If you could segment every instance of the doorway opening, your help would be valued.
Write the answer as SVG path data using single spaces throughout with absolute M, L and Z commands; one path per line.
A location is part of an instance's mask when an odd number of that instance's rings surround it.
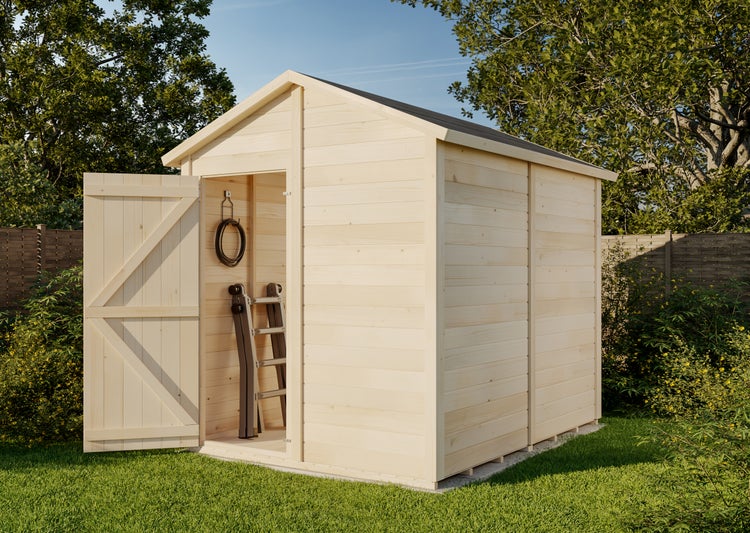
M 286 455 L 286 427 L 282 413 L 283 397 L 275 396 L 257 400 L 264 425 L 257 437 L 246 439 L 239 438 L 240 418 L 240 364 L 231 306 L 232 298 L 228 291 L 230 285 L 242 283 L 250 297 L 264 297 L 268 284 L 277 283 L 283 286 L 282 296 L 286 296 L 286 175 L 283 171 L 235 176 L 204 178 L 201 194 L 201 207 L 203 235 L 201 247 L 201 439 L 204 449 L 239 449 L 261 454 L 282 456 Z M 225 203 L 226 191 L 230 192 L 233 219 L 238 220 L 246 235 L 246 252 L 236 266 L 230 267 L 220 262 L 215 249 L 215 233 L 223 219 L 229 216 Z M 279 389 L 276 367 L 271 366 L 257 368 L 259 392 Z M 272 335 L 257 335 L 255 341 L 259 360 L 273 359 Z M 253 328 L 266 328 L 269 324 L 265 305 L 253 305 L 251 311 Z M 222 239 L 229 256 L 239 245 L 239 232 L 228 230 Z

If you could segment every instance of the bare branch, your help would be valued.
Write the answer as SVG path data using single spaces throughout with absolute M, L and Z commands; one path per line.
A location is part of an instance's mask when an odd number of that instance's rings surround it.
M 720 127 L 735 130 L 739 130 L 743 129 L 743 127 L 734 122 L 729 122 L 721 121 L 714 119 L 707 115 L 701 112 L 699 109 L 695 108 L 694 111 L 696 115 L 699 118 L 704 121 Z M 722 116 L 726 116 L 725 112 L 718 111 L 716 112 L 722 114 Z
M 734 152 L 742 145 L 743 141 L 743 136 L 737 131 L 732 131 L 730 135 L 730 139 L 722 151 L 721 158 L 722 156 L 722 162 L 727 161 Z
M 638 165 L 629 168 L 624 171 L 627 173 L 641 173 L 652 170 L 657 170 L 659 167 L 654 163 L 646 163 Z
M 536 23 L 510 38 L 503 39 L 503 45 L 506 45 L 515 40 L 521 37 L 527 33 L 531 31 L 543 23 L 540 21 L 536 22 Z
M 721 144 L 721 139 L 720 139 L 698 121 L 690 119 L 679 112 L 679 110 L 675 110 L 674 114 L 674 118 L 680 126 L 694 134 L 709 150 L 713 155 L 719 152 Z
M 653 171 L 661 171 L 673 174 L 680 177 L 686 181 L 694 188 L 706 182 L 706 175 L 698 169 L 691 170 L 681 167 L 677 167 L 669 165 L 658 165 L 655 163 L 644 163 L 627 169 L 625 172 L 630 173 L 646 174 Z
M 682 130 L 679 119 L 678 118 L 677 110 L 676 109 L 672 111 L 672 115 L 673 121 L 675 128 L 675 134 L 673 137 L 679 141 L 681 141 L 682 135 Z
M 106 64 L 117 60 L 122 58 L 124 56 L 121 54 L 116 54 L 116 55 L 103 59 L 95 63 L 95 67 L 100 67 Z

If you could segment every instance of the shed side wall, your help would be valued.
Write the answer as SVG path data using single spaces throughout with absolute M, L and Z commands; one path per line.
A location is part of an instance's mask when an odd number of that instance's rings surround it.
M 527 409 L 527 312 L 528 228 L 527 163 L 449 144 L 445 147 L 445 215 L 444 378 L 441 391 L 444 421 L 444 476 L 450 476 L 526 446 L 528 414 Z
M 432 476 L 426 465 L 426 421 L 425 332 L 424 221 L 425 140 L 420 133 L 392 121 L 377 112 L 357 106 L 337 95 L 306 87 L 304 106 L 304 286 L 304 462 L 332 465 L 355 472 L 369 472 L 424 480 Z
M 534 324 L 534 388 L 532 392 L 533 416 L 530 438 L 533 444 L 592 421 L 596 419 L 597 289 L 597 188 L 595 179 L 547 167 L 532 165 L 531 169 L 534 192 L 534 248 L 531 254 L 534 261 L 535 282 L 532 309 Z

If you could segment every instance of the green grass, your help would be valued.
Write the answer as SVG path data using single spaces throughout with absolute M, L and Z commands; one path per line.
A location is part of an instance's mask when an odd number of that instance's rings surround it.
M 28 448 L 0 446 L 0 531 L 423 531 L 428 532 L 499 531 L 628 531 L 645 510 L 673 496 L 659 481 L 666 468 L 659 449 L 652 445 L 637 445 L 638 437 L 649 433 L 652 420 L 613 418 L 598 432 L 573 439 L 562 446 L 531 458 L 484 482 L 440 494 L 424 493 L 393 486 L 331 480 L 277 472 L 252 465 L 225 462 L 183 451 L 132 452 L 82 455 L 79 444 Z

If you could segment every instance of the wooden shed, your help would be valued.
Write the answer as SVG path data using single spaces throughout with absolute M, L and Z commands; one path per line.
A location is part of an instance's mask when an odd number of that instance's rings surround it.
M 288 71 L 165 155 L 164 164 L 181 169 L 181 175 L 86 174 L 84 181 L 84 450 L 99 451 L 165 447 L 197 447 L 204 453 L 306 471 L 434 489 L 439 481 L 600 418 L 600 182 L 616 174 L 485 127 L 294 72 Z M 238 439 L 239 363 L 227 286 L 242 282 L 258 297 L 268 282 L 284 285 L 286 317 L 286 424 L 277 397 L 260 400 L 267 429 L 256 439 Z M 220 263 L 214 250 L 214 234 L 221 220 L 224 191 L 230 191 L 235 214 L 247 233 L 247 254 L 235 268 Z M 272 369 L 260 368 L 260 388 L 273 379 Z M 270 344 L 258 338 L 258 351 L 270 358 Z

